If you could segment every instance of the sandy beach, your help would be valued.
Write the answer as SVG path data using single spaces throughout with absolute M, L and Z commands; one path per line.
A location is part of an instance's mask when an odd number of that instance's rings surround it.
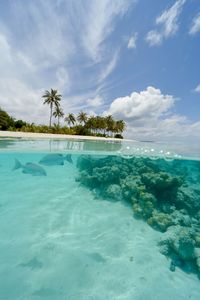
M 74 135 L 56 134 L 37 133 L 27 132 L 20 132 L 4 131 L 0 131 L 0 137 L 11 138 L 26 138 L 45 139 L 62 139 L 87 140 L 93 140 L 112 141 L 119 141 L 122 139 L 112 138 L 99 137 L 91 136 L 84 136 Z M 124 139 L 122 140 L 129 141 L 134 141 L 132 140 Z

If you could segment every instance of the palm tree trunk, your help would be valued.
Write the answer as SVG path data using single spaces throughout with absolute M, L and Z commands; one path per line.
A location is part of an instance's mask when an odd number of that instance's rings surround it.
M 49 127 L 51 127 L 51 123 L 52 115 L 52 111 L 53 107 L 51 102 L 50 107 L 50 120 Z

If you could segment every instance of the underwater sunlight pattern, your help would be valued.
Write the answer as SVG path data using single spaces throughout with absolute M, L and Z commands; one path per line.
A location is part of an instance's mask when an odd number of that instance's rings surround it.
M 171 299 L 176 300 L 199 299 L 200 291 L 200 160 L 198 155 L 173 152 L 162 150 L 162 145 L 114 143 L 102 142 L 94 143 L 90 142 L 52 141 L 9 140 L 4 139 L 0 141 L 0 290 L 0 300 L 106 300 L 152 300 Z

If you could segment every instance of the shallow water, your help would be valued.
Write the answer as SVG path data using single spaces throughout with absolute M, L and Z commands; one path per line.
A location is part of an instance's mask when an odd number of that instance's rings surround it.
M 110 144 L 104 152 L 103 144 L 95 151 L 93 144 L 71 144 L 73 164 L 64 160 L 64 165 L 40 165 L 46 172 L 47 176 L 34 176 L 23 172 L 23 167 L 13 171 L 16 157 L 24 165 L 29 162 L 37 164 L 48 152 L 36 142 L 23 142 L 20 151 L 20 140 L 17 146 L 11 142 L 5 150 L 5 140 L 0 153 L 0 300 L 24 299 L 84 300 L 123 299 L 199 299 L 200 289 L 199 273 L 196 250 L 200 248 L 199 234 L 200 222 L 199 206 L 200 202 L 200 162 L 180 159 L 152 159 L 129 156 L 123 149 L 123 156 L 117 152 L 121 149 L 120 144 Z M 60 151 L 64 156 L 66 144 L 53 142 L 53 152 Z M 174 233 L 169 237 L 176 235 L 176 241 L 168 237 L 171 229 Z M 162 247 L 169 247 L 169 243 L 171 248 L 164 252 Z M 170 266 L 172 262 L 175 266 L 174 271 Z M 180 249 L 182 244 L 187 253 Z M 182 227 L 185 231 L 183 237 Z M 67 153 L 70 149 L 68 144 Z M 149 203 L 153 203 L 153 207 Z

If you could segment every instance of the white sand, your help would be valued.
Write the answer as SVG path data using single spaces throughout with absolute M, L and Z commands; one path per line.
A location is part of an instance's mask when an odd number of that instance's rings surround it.
M 93 140 L 112 141 L 119 141 L 122 139 L 112 138 L 99 137 L 89 136 L 69 135 L 61 134 L 52 134 L 40 133 L 22 132 L 3 131 L 0 131 L 0 137 L 20 138 L 27 138 L 46 139 L 63 139 L 86 140 Z M 124 141 L 128 141 L 130 140 L 126 140 Z

